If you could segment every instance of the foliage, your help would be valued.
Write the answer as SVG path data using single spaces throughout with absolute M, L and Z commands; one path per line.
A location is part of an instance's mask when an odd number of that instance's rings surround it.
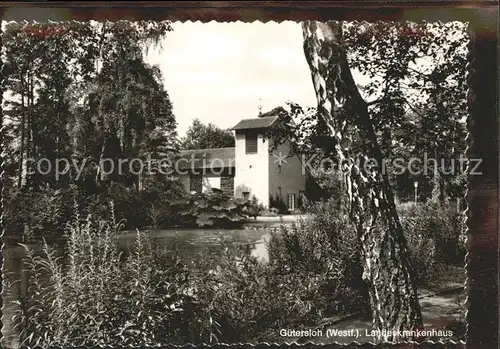
M 466 82 L 467 44 L 466 24 L 458 22 L 438 23 L 423 23 L 401 22 L 399 23 L 365 23 L 357 25 L 345 24 L 344 29 L 349 55 L 348 59 L 351 69 L 371 78 L 368 82 L 361 87 L 362 93 L 370 104 L 370 113 L 386 158 L 391 165 L 395 158 L 402 158 L 408 161 L 412 157 L 422 158 L 423 154 L 438 161 L 437 166 L 431 164 L 429 171 L 424 171 L 413 177 L 407 172 L 402 176 L 429 185 L 430 190 L 438 184 L 441 188 L 440 198 L 451 197 L 463 197 L 465 184 L 460 178 L 464 169 L 459 169 L 457 164 L 459 156 L 465 154 L 466 125 L 467 109 L 466 100 L 467 86 Z M 400 196 L 405 198 L 411 197 L 411 187 L 407 185 L 406 190 L 400 191 Z M 437 169 L 441 173 L 441 183 L 435 183 L 434 173 Z M 394 173 L 394 166 L 388 166 L 388 173 Z
M 277 339 L 278 330 L 284 326 L 304 328 L 321 320 L 321 305 L 329 302 L 319 296 L 327 285 L 325 276 L 312 273 L 282 273 L 281 269 L 250 256 L 247 249 L 226 243 L 224 252 L 197 259 L 194 267 L 188 270 L 183 261 L 183 250 L 174 245 L 160 251 L 154 239 L 138 232 L 133 246 L 125 248 L 119 244 L 120 225 L 114 218 L 109 222 L 89 216 L 82 218 L 77 215 L 68 227 L 68 241 L 62 254 L 46 243 L 39 254 L 24 244 L 29 285 L 27 293 L 16 301 L 17 309 L 14 321 L 20 332 L 20 342 L 27 346 L 49 346 L 146 345 L 251 341 Z
M 283 214 L 287 213 L 288 210 L 283 198 L 283 197 L 278 194 L 273 195 L 270 195 L 269 202 L 270 209 L 274 210 L 279 214 Z
M 83 214 L 93 213 L 106 220 L 110 219 L 109 203 L 114 202 L 117 217 L 122 220 L 125 229 L 143 228 L 154 225 L 164 228 L 174 225 L 178 213 L 170 209 L 170 203 L 177 201 L 186 196 L 184 189 L 178 181 L 166 181 L 162 184 L 158 182 L 155 187 L 149 187 L 143 190 L 130 189 L 121 184 L 113 183 L 96 191 L 83 190 L 78 185 L 73 185 L 67 188 L 37 192 L 13 189 L 4 191 L 5 199 L 10 203 L 5 207 L 6 235 L 30 234 L 35 238 L 45 237 L 51 239 L 61 237 L 67 224 L 71 219 L 76 202 Z M 151 206 L 154 206 L 156 211 L 156 222 L 152 221 Z
M 269 243 L 269 256 L 272 263 L 276 263 L 287 271 L 299 270 L 321 272 L 329 270 L 343 277 L 337 280 L 338 291 L 332 293 L 345 296 L 337 304 L 348 307 L 353 304 L 368 306 L 365 286 L 362 277 L 364 259 L 360 254 L 358 238 L 348 218 L 347 206 L 342 196 L 309 206 L 309 216 L 290 227 L 282 226 L 279 233 L 273 233 Z M 411 260 L 419 287 L 436 285 L 442 278 L 442 270 L 446 265 L 463 266 L 466 251 L 465 244 L 465 221 L 462 214 L 457 214 L 453 205 L 434 202 L 416 205 L 411 204 L 399 205 L 398 209 L 404 232 L 408 245 Z
M 240 226 L 244 219 L 250 216 L 255 216 L 261 210 L 256 201 L 246 201 L 242 199 L 234 198 L 219 190 L 214 190 L 206 193 L 193 193 L 186 198 L 173 203 L 170 208 L 174 211 L 178 213 L 178 225 L 185 227 L 209 227 L 214 228 L 219 227 L 223 227 L 227 228 Z
M 349 222 L 342 186 L 332 169 L 334 143 L 328 129 L 314 108 L 305 109 L 291 102 L 268 113 L 280 116 L 282 128 L 271 129 L 276 140 L 291 140 L 292 152 L 314 156 L 309 168 L 330 199 L 309 207 L 311 217 L 271 234 L 268 264 L 230 246 L 210 261 L 200 260 L 197 273 L 188 270 L 177 247 L 161 252 L 151 237 L 139 234 L 131 251 L 119 245 L 118 230 L 145 227 L 236 227 L 246 218 L 263 213 L 259 202 L 233 199 L 220 192 L 186 195 L 179 183 L 165 175 L 136 175 L 137 167 L 129 167 L 131 159 L 174 158 L 178 149 L 175 117 L 159 69 L 145 63 L 141 50 L 162 39 L 171 29 L 168 21 L 155 23 L 122 21 L 113 23 L 9 23 L 3 35 L 5 88 L 10 94 L 4 106 L 5 180 L 16 189 L 4 191 L 6 203 L 4 214 L 7 232 L 23 231 L 38 238 L 68 234 L 64 260 L 46 243 L 40 256 L 25 244 L 29 282 L 26 296 L 19 299 L 16 319 L 24 345 L 150 345 L 170 343 L 243 342 L 270 341 L 280 328 L 309 328 L 325 317 L 368 306 L 357 236 Z M 358 87 L 366 100 L 385 156 L 389 160 L 428 156 L 444 160 L 447 171 L 465 148 L 466 43 L 465 26 L 455 23 L 344 23 L 345 38 L 351 70 L 371 78 Z M 465 250 L 465 220 L 446 199 L 463 197 L 466 177 L 458 170 L 436 175 L 436 166 L 421 175 L 396 174 L 390 164 L 391 181 L 402 200 L 413 194 L 413 180 L 419 180 L 419 200 L 435 198 L 419 205 L 403 204 L 398 207 L 419 287 L 440 281 L 439 267 L 449 264 L 463 265 Z M 232 133 L 195 120 L 182 144 L 186 148 L 234 147 Z M 30 172 L 29 158 L 47 158 L 52 166 L 61 157 L 83 166 L 80 174 L 73 168 L 58 179 Z M 107 175 L 96 164 L 105 159 L 116 167 L 118 159 L 127 159 L 124 173 Z M 75 202 L 80 206 L 81 215 L 72 216 Z
M 385 160 L 385 164 L 377 164 L 385 167 L 395 191 L 402 200 L 410 200 L 413 193 L 413 181 L 419 181 L 419 197 L 424 200 L 433 196 L 431 191 L 439 191 L 439 199 L 464 197 L 466 185 L 465 169 L 460 159 L 465 154 L 466 142 L 466 91 L 467 36 L 465 24 L 456 22 L 442 23 L 413 23 L 409 22 L 389 23 L 364 23 L 344 22 L 343 35 L 348 57 L 349 66 L 357 82 L 361 94 L 368 104 L 368 108 Z M 311 160 L 308 167 L 315 178 L 334 173 L 327 167 L 332 163 L 337 169 L 334 151 L 334 141 L 326 124 L 318 117 L 316 108 L 304 108 L 293 102 L 289 102 L 283 107 L 274 108 L 284 127 L 271 128 L 270 132 L 277 141 L 291 140 L 292 152 L 306 155 Z M 408 170 L 411 158 L 424 162 L 425 158 L 436 159 L 420 166 L 417 173 Z M 363 140 L 353 139 L 355 145 Z
M 4 191 L 9 202 L 4 213 L 7 222 L 6 235 L 30 234 L 34 238 L 57 238 L 62 236 L 67 222 L 70 221 L 76 202 L 83 214 L 93 213 L 106 220 L 112 218 L 108 203 L 113 202 L 118 219 L 123 220 L 124 229 L 148 228 L 161 229 L 177 227 L 187 228 L 192 227 L 219 228 L 240 227 L 245 219 L 258 216 L 264 210 L 262 205 L 254 198 L 249 201 L 233 198 L 218 190 L 208 193 L 200 193 L 192 194 L 186 193 L 181 183 L 177 181 L 167 181 L 162 185 L 158 182 L 156 186 L 140 190 L 130 188 L 118 183 L 111 183 L 97 191 L 89 192 L 81 189 L 75 185 L 65 189 L 49 190 L 42 192 L 11 190 Z
M 337 199 L 333 199 L 323 202 L 319 202 L 310 206 L 308 211 L 309 215 L 305 218 L 300 219 L 290 227 L 282 225 L 277 232 L 272 233 L 268 245 L 270 263 L 280 269 L 282 273 L 296 272 L 304 274 L 311 273 L 318 275 L 326 275 L 329 279 L 329 286 L 322 291 L 326 292 L 322 296 L 328 298 L 328 305 L 324 308 L 332 314 L 336 314 L 351 310 L 357 307 L 368 306 L 368 299 L 364 283 L 362 279 L 363 265 L 356 233 L 349 220 L 345 206 Z
M 21 345 L 33 346 L 40 345 L 70 346 L 89 345 L 146 345 L 171 342 L 189 338 L 188 332 L 196 333 L 196 322 L 192 317 L 197 313 L 198 305 L 190 294 L 189 271 L 181 262 L 175 251 L 167 252 L 159 250 L 156 244 L 138 232 L 134 246 L 127 255 L 118 244 L 119 224 L 115 219 L 109 222 L 93 220 L 91 216 L 81 219 L 77 214 L 68 230 L 69 238 L 65 250 L 66 264 L 61 263 L 55 249 L 45 244 L 41 255 L 37 254 L 29 247 L 25 245 L 30 282 L 27 295 L 17 302 L 18 312 L 14 319 L 20 329 Z
M 65 225 L 71 218 L 73 210 L 73 196 L 66 190 L 54 190 L 47 192 L 28 192 L 15 189 L 3 191 L 4 200 L 7 200 L 9 204 L 5 206 L 3 214 L 6 222 L 5 231 L 6 235 L 10 235 L 20 233 L 28 234 L 34 237 L 44 236 L 47 238 L 60 237 L 65 229 Z
M 397 206 L 401 223 L 403 227 L 409 248 L 410 256 L 416 275 L 416 280 L 419 286 L 433 287 L 439 285 L 445 275 L 451 273 L 445 269 L 451 266 L 463 268 L 466 253 L 465 234 L 465 218 L 463 213 L 457 211 L 455 205 L 448 202 L 442 203 L 437 200 L 429 200 L 424 203 L 415 205 L 414 203 L 401 204 Z
M 369 307 L 365 284 L 362 279 L 363 265 L 356 234 L 347 217 L 347 210 L 342 198 L 332 199 L 309 206 L 311 215 L 290 227 L 284 226 L 272 233 L 268 243 L 269 261 L 261 260 L 251 255 L 249 247 L 225 240 L 216 250 L 203 251 L 195 258 L 184 249 L 192 250 L 192 246 L 181 246 L 174 242 L 163 251 L 151 235 L 137 233 L 134 245 L 126 247 L 119 244 L 119 234 L 123 222 L 117 223 L 112 208 L 109 222 L 101 216 L 74 216 L 67 230 L 68 240 L 62 255 L 46 244 L 39 255 L 26 246 L 29 287 L 26 295 L 18 300 L 18 312 L 15 319 L 22 341 L 28 345 L 156 345 L 160 344 L 257 342 L 278 340 L 279 330 L 283 328 L 306 329 L 328 319 L 360 308 L 367 311 Z M 409 245 L 412 261 L 417 268 L 419 286 L 440 281 L 441 274 L 433 273 L 437 264 L 449 262 L 456 252 L 448 256 L 441 254 L 465 248 L 455 238 L 460 232 L 452 232 L 462 224 L 453 225 L 451 208 L 434 203 L 418 206 L 404 205 L 399 208 Z M 220 195 L 211 198 L 206 200 L 221 200 Z
M 186 136 L 181 141 L 181 149 L 196 149 L 219 148 L 234 147 L 235 143 L 234 136 L 230 130 L 224 130 L 211 123 L 204 125 L 199 119 L 195 118 L 186 133 Z
M 175 120 L 168 94 L 164 88 L 158 67 L 151 67 L 144 62 L 141 51 L 157 43 L 171 30 L 170 22 L 141 22 L 120 21 L 116 22 L 8 23 L 4 32 L 6 88 L 8 92 L 4 105 L 7 137 L 15 144 L 7 160 L 8 177 L 15 177 L 17 188 L 26 187 L 37 190 L 65 188 L 72 182 L 86 187 L 99 186 L 106 178 L 101 170 L 101 161 L 106 160 L 108 165 L 119 158 L 123 159 L 169 156 L 176 151 Z M 131 187 L 137 180 L 127 161 L 122 173 L 117 174 L 110 180 L 121 181 Z M 59 159 L 65 159 L 82 169 L 81 174 L 72 165 L 56 177 L 55 167 Z M 47 169 L 50 175 L 42 175 L 33 164 L 25 160 L 45 160 L 43 171 Z
M 434 260 L 438 263 L 449 265 L 463 266 L 466 252 L 466 233 L 465 218 L 463 213 L 457 211 L 455 206 L 449 203 L 445 204 L 435 201 L 429 200 L 424 204 L 416 205 L 412 204 L 402 205 L 399 206 L 401 221 L 405 230 L 412 233 L 412 235 L 431 240 L 435 246 L 434 251 L 435 255 Z M 422 248 L 422 252 L 421 256 L 426 256 L 433 252 L 426 248 Z
M 321 274 L 292 272 L 283 274 L 276 266 L 267 264 L 250 255 L 246 249 L 236 248 L 227 243 L 222 256 L 216 256 L 216 268 L 209 270 L 200 273 L 199 289 L 198 294 L 203 303 L 208 305 L 207 314 L 210 336 L 206 339 L 206 343 L 230 343 L 274 341 L 279 340 L 279 330 L 283 328 L 305 329 L 319 322 L 322 318 L 322 306 L 328 303 L 327 299 L 322 298 L 322 288 L 326 287 L 327 277 Z
M 260 215 L 265 211 L 265 207 L 260 203 L 259 202 L 255 195 L 253 195 L 251 201 L 247 204 L 245 213 L 247 215 L 255 218 Z

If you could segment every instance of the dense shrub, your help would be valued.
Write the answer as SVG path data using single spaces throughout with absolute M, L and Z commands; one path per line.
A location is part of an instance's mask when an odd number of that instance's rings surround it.
M 26 294 L 17 301 L 16 327 L 20 332 L 20 342 L 26 346 L 127 345 L 143 345 L 252 341 L 277 339 L 281 327 L 305 328 L 322 320 L 324 305 L 330 301 L 322 298 L 332 278 L 326 273 L 297 271 L 285 272 L 276 264 L 268 264 L 251 256 L 248 249 L 240 248 L 233 244 L 226 244 L 226 249 L 216 255 L 211 253 L 197 259 L 196 263 L 188 268 L 183 259 L 183 250 L 174 245 L 163 251 L 150 235 L 138 234 L 134 245 L 128 250 L 118 244 L 121 225 L 116 222 L 111 209 L 112 216 L 109 222 L 90 216 L 83 219 L 77 214 L 68 226 L 67 234 L 68 240 L 62 255 L 47 244 L 43 245 L 43 253 L 39 256 L 25 244 L 27 272 L 29 276 L 29 286 Z
M 61 263 L 55 250 L 45 243 L 42 255 L 36 255 L 26 244 L 26 263 L 30 277 L 27 295 L 17 300 L 18 312 L 14 319 L 20 331 L 20 342 L 26 346 L 47 345 L 69 346 L 84 345 L 148 345 L 162 343 L 184 343 L 199 336 L 198 319 L 203 317 L 198 312 L 200 308 L 191 294 L 190 272 L 180 261 L 174 251 L 167 252 L 159 250 L 152 241 L 138 233 L 135 245 L 128 254 L 124 254 L 118 243 L 118 233 L 121 227 L 113 218 L 110 222 L 96 221 L 89 216 L 85 219 L 76 216 L 68 231 L 68 241 L 65 252 L 67 263 Z
M 198 295 L 203 303 L 207 305 L 207 313 L 210 335 L 206 340 L 210 343 L 223 342 L 228 343 L 274 341 L 280 339 L 279 330 L 284 328 L 305 329 L 313 326 L 323 319 L 325 306 L 329 301 L 324 295 L 324 288 L 328 286 L 329 276 L 325 273 L 321 273 L 298 271 L 283 273 L 277 265 L 270 265 L 252 256 L 245 250 L 232 247 L 228 244 L 222 255 L 218 255 L 212 264 L 218 265 L 215 269 L 207 270 L 200 275 Z
M 33 236 L 44 236 L 48 238 L 60 236 L 65 228 L 65 224 L 69 221 L 73 211 L 74 196 L 71 190 L 60 189 L 42 192 L 27 192 L 20 190 L 5 190 L 4 195 L 5 208 L 4 215 L 4 221 L 6 222 L 5 231 L 7 236 L 20 235 L 25 232 Z
M 282 226 L 279 232 L 273 234 L 269 242 L 269 256 L 272 263 L 278 265 L 286 271 L 313 271 L 319 273 L 329 269 L 332 274 L 340 276 L 327 292 L 336 295 L 338 300 L 330 303 L 339 306 L 330 311 L 346 310 L 356 305 L 367 307 L 367 297 L 365 285 L 362 279 L 363 263 L 359 250 L 357 236 L 347 216 L 346 205 L 337 198 L 309 206 L 309 217 L 289 227 Z M 465 254 L 465 221 L 462 214 L 457 214 L 452 205 L 429 202 L 416 206 L 412 204 L 403 204 L 398 207 L 400 218 L 408 244 L 410 256 L 415 273 L 416 282 L 418 287 L 433 286 L 442 280 L 444 267 L 451 265 L 463 266 Z
M 275 195 L 270 195 L 269 200 L 269 205 L 271 209 L 275 210 L 280 214 L 285 214 L 288 212 L 287 207 L 285 203 L 283 198 L 279 195 L 277 194 Z
M 436 201 L 430 200 L 425 203 L 416 205 L 411 203 L 403 204 L 398 206 L 401 222 L 408 236 L 413 236 L 414 239 L 418 238 L 423 241 L 427 241 L 431 240 L 434 247 L 434 261 L 437 263 L 463 266 L 466 252 L 465 237 L 465 219 L 464 214 L 456 211 L 456 207 L 447 203 L 443 203 Z M 425 255 L 429 255 L 429 250 L 426 251 Z M 427 250 L 423 247 L 422 252 Z
M 234 198 L 223 192 L 218 190 L 205 193 L 193 193 L 188 196 L 170 205 L 170 209 L 177 214 L 176 222 L 178 226 L 185 227 L 205 227 L 214 228 L 221 227 L 228 228 L 241 226 L 242 221 L 251 216 L 256 216 L 260 211 L 260 206 L 254 201 L 250 201 Z
M 441 202 L 430 200 L 421 204 L 408 203 L 398 205 L 399 216 L 408 241 L 411 257 L 416 274 L 418 284 L 422 286 L 438 286 L 444 275 L 449 273 L 449 266 L 463 267 L 466 252 L 465 235 L 465 215 L 456 211 L 456 206 Z
M 5 199 L 7 203 L 5 214 L 7 224 L 6 235 L 19 235 L 23 233 L 28 233 L 37 238 L 61 237 L 67 224 L 70 220 L 76 203 L 84 215 L 90 211 L 105 220 L 110 218 L 109 203 L 114 202 L 121 218 L 128 217 L 133 223 L 137 223 L 137 208 L 141 205 L 139 196 L 131 194 L 123 187 L 118 185 L 96 193 L 88 193 L 76 186 L 55 190 L 49 190 L 38 192 L 26 192 L 17 190 L 7 191 Z M 131 224 L 127 221 L 127 225 Z
M 244 219 L 257 216 L 263 211 L 263 207 L 254 200 L 248 201 L 233 198 L 219 191 L 193 195 L 185 192 L 178 182 L 174 181 L 139 191 L 114 182 L 93 192 L 88 192 L 76 186 L 55 190 L 48 190 L 40 192 L 6 191 L 5 200 L 8 204 L 5 211 L 6 235 L 15 235 L 20 236 L 24 233 L 36 238 L 53 238 L 62 237 L 66 224 L 70 220 L 76 202 L 83 215 L 92 213 L 101 219 L 108 220 L 112 217 L 109 208 L 110 201 L 114 203 L 117 218 L 123 221 L 123 229 L 129 229 L 187 227 L 239 227 Z
M 94 212 L 100 217 L 110 220 L 109 202 L 114 202 L 116 213 L 118 219 L 124 220 L 124 229 L 132 229 L 150 227 L 158 228 L 163 227 L 167 227 L 174 224 L 174 218 L 177 213 L 171 209 L 170 204 L 179 200 L 186 196 L 186 194 L 178 182 L 173 181 L 166 183 L 160 183 L 156 186 L 142 190 L 138 190 L 126 187 L 120 184 L 114 183 L 99 192 L 83 196 L 79 203 L 82 209 L 88 212 Z
M 112 209 L 110 219 L 74 216 L 68 227 L 64 263 L 60 262 L 55 251 L 46 244 L 40 257 L 26 247 L 29 284 L 27 294 L 18 300 L 18 313 L 15 318 L 22 342 L 27 345 L 142 345 L 198 343 L 275 341 L 279 339 L 279 330 L 283 328 L 304 329 L 314 327 L 326 318 L 369 307 L 366 287 L 362 279 L 362 263 L 356 234 L 347 217 L 345 205 L 337 200 L 331 199 L 309 207 L 310 215 L 289 227 L 284 226 L 272 233 L 268 242 L 269 262 L 252 257 L 249 248 L 226 242 L 223 249 L 207 250 L 195 258 L 174 243 L 161 251 L 151 235 L 138 234 L 134 245 L 128 249 L 119 245 L 118 234 L 122 226 L 117 224 Z M 411 257 L 416 268 L 419 285 L 429 284 L 434 266 L 448 260 L 439 244 L 448 236 L 456 236 L 444 224 L 452 224 L 441 214 L 449 209 L 429 203 L 421 207 L 400 207 L 401 217 L 409 243 Z
M 308 216 L 289 227 L 282 225 L 278 231 L 272 233 L 268 245 L 270 263 L 283 274 L 290 273 L 299 273 L 305 276 L 311 273 L 318 275 L 325 275 L 328 280 L 322 290 L 322 297 L 328 300 L 324 310 L 332 314 L 346 312 L 368 306 L 367 291 L 362 276 L 363 269 L 357 237 L 347 215 L 347 211 L 338 199 L 330 199 L 325 202 L 320 202 L 310 206 Z
M 256 218 L 258 216 L 263 214 L 266 210 L 264 206 L 260 203 L 256 197 L 257 196 L 252 196 L 252 198 L 250 202 L 246 204 L 246 210 L 245 214 L 252 217 Z

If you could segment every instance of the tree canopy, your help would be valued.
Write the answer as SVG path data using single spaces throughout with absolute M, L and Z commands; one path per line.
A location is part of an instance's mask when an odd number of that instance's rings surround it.
M 234 147 L 235 143 L 234 136 L 230 130 L 225 130 L 211 123 L 204 124 L 197 118 L 195 118 L 186 133 L 186 136 L 181 139 L 181 149 L 195 149 L 218 148 Z
M 467 130 L 466 125 L 467 112 L 466 101 L 467 85 L 466 81 L 467 47 L 466 25 L 458 22 L 442 23 L 413 23 L 409 22 L 379 23 L 343 23 L 343 35 L 348 54 L 348 60 L 363 98 L 367 101 L 370 115 L 387 164 L 387 171 L 397 194 L 402 199 L 410 199 L 413 195 L 413 181 L 420 183 L 419 190 L 423 198 L 435 195 L 442 199 L 464 197 L 466 181 L 465 169 L 458 166 L 460 157 L 465 155 Z M 319 160 L 325 157 L 334 157 L 334 144 L 324 122 L 318 117 L 316 108 L 305 108 L 292 101 L 285 106 L 288 113 L 281 113 L 282 120 L 288 125 L 286 132 L 279 130 L 278 139 L 293 139 L 293 152 L 312 155 L 320 153 L 313 162 L 320 177 L 322 169 L 317 167 Z M 407 168 L 411 159 L 417 158 L 423 161 L 424 157 L 436 159 L 437 163 L 430 161 L 429 166 L 415 174 L 407 171 L 400 174 L 393 164 L 400 162 Z
M 55 188 L 79 181 L 99 186 L 104 179 L 130 183 L 130 173 L 114 173 L 114 178 L 105 178 L 99 175 L 99 168 L 96 164 L 105 158 L 115 162 L 118 158 L 143 158 L 150 154 L 165 155 L 177 151 L 176 123 L 168 93 L 163 85 L 159 69 L 146 63 L 143 58 L 144 50 L 159 42 L 171 29 L 170 22 L 131 22 L 127 21 L 109 22 L 91 22 L 35 23 L 9 23 L 4 30 L 5 67 L 7 99 L 4 103 L 6 133 L 11 151 L 6 161 L 6 169 L 11 178 L 16 178 L 17 187 L 29 187 L 34 189 Z M 54 171 L 44 176 L 40 170 L 34 171 L 34 164 L 26 160 L 46 159 L 44 167 L 55 167 L 57 159 L 73 159 L 85 168 L 82 178 L 77 178 L 74 168 L 58 178 L 54 178 Z

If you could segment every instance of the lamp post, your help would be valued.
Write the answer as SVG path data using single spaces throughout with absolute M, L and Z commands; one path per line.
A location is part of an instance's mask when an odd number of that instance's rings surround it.
M 414 181 L 414 197 L 415 205 L 417 204 L 418 188 L 418 182 L 416 181 Z

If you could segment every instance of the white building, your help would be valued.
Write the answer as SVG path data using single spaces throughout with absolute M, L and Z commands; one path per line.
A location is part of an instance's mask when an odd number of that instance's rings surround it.
M 266 207 L 279 207 L 291 210 L 298 208 L 301 204 L 304 197 L 311 198 L 311 191 L 316 188 L 298 155 L 288 156 L 290 144 L 284 143 L 271 152 L 273 139 L 267 139 L 266 134 L 270 127 L 280 127 L 279 117 L 275 116 L 262 117 L 242 120 L 232 128 L 235 136 L 235 148 L 227 148 L 203 149 L 181 151 L 183 163 L 178 170 L 181 180 L 189 191 L 204 192 L 215 188 L 231 194 L 238 198 L 249 199 L 254 198 Z

